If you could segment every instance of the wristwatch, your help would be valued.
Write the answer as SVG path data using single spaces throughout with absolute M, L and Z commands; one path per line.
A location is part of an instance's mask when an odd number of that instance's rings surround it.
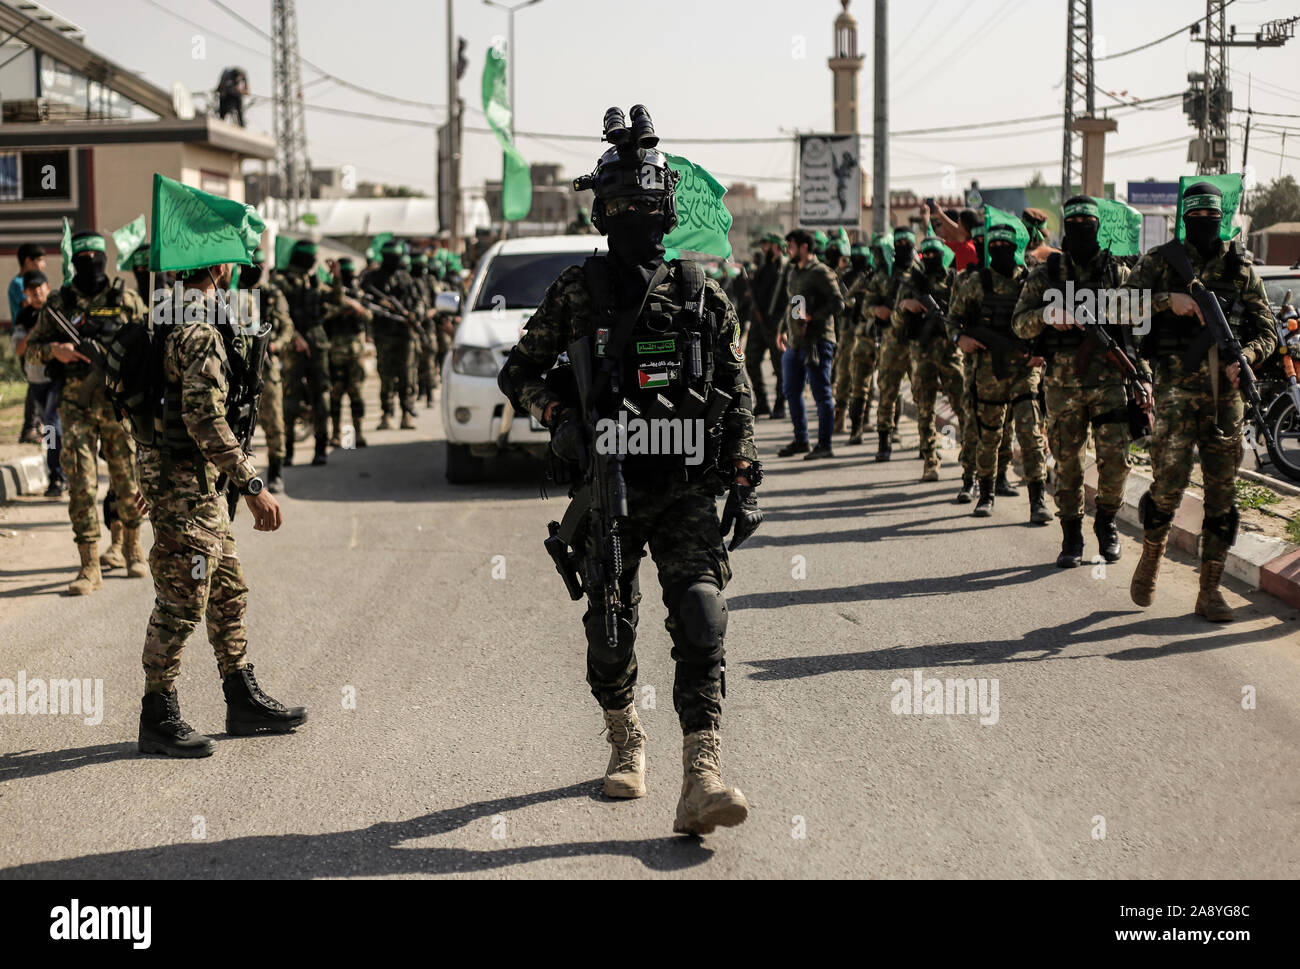
M 241 491 L 242 494 L 248 496 L 255 496 L 261 493 L 265 487 L 263 479 L 259 476 L 254 476 Z

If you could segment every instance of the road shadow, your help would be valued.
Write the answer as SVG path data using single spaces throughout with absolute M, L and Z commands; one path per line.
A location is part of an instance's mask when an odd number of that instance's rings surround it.
M 128 759 L 139 758 L 136 742 L 121 742 L 45 752 L 38 752 L 30 750 L 0 754 L 0 783 L 8 781 L 30 778 L 63 771 Z
M 1060 571 L 1053 564 L 1016 566 L 943 577 L 876 582 L 822 589 L 788 589 L 739 595 L 727 598 L 728 609 L 733 612 L 745 609 L 774 609 L 797 605 L 820 605 L 937 596 L 1005 589 L 1009 587 L 1036 581 Z
M 755 670 L 749 677 L 756 680 L 789 680 L 836 672 L 906 670 L 932 667 L 985 665 L 1014 662 L 1035 662 L 1052 659 L 1082 659 L 1099 655 L 1118 660 L 1158 659 L 1167 656 L 1277 639 L 1288 623 L 1284 621 L 1246 632 L 1213 632 L 1201 618 L 1190 616 L 1149 618 L 1106 628 L 1090 628 L 1099 622 L 1136 614 L 1130 611 L 1098 611 L 1068 623 L 1032 630 L 1020 638 L 982 641 L 959 641 L 921 645 L 901 645 L 868 651 L 747 661 Z M 1135 636 L 1152 636 L 1166 640 L 1160 647 L 1135 647 L 1110 653 L 1061 654 L 1074 647 L 1125 639 Z
M 363 829 L 321 834 L 258 835 L 219 841 L 196 841 L 88 855 L 76 858 L 37 862 L 0 869 L 0 879 L 192 879 L 197 878 L 286 879 L 458 874 L 503 869 L 540 861 L 588 856 L 632 857 L 655 872 L 680 871 L 706 863 L 714 853 L 698 838 L 679 836 L 623 841 L 609 840 L 509 847 L 509 812 L 567 799 L 583 798 L 600 801 L 600 778 L 555 789 L 493 799 L 441 810 L 399 822 L 382 822 Z M 436 836 L 480 822 L 485 841 L 491 842 L 497 816 L 504 816 L 507 835 L 498 848 L 480 849 L 424 847 L 405 843 Z

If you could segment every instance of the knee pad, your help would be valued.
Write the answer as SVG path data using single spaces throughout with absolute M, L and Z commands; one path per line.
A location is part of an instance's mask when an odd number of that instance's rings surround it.
M 1235 543 L 1238 533 L 1240 521 L 1239 510 L 1234 507 L 1228 513 L 1221 515 L 1204 517 L 1202 530 L 1207 536 L 1211 534 L 1223 540 L 1225 548 L 1229 548 Z
M 1174 514 L 1161 512 L 1155 504 L 1149 492 L 1143 494 L 1139 504 L 1139 516 L 1145 530 L 1155 530 L 1166 526 L 1173 520 Z
M 713 578 L 700 578 L 681 585 L 669 602 L 669 617 L 666 624 L 674 645 L 671 656 L 677 662 L 705 668 L 712 677 L 720 675 L 724 652 L 724 644 L 727 622 L 727 606 L 721 589 Z
M 583 622 L 588 644 L 588 661 L 602 676 L 615 677 L 625 669 L 634 648 L 638 611 L 636 606 L 626 607 L 620 611 L 618 619 L 618 646 L 611 651 L 606 640 L 605 613 L 602 602 L 598 609 L 593 603 L 584 615 Z

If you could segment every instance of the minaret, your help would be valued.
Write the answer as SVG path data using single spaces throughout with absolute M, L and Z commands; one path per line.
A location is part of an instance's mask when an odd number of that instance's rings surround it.
M 850 0 L 840 0 L 844 11 L 835 19 L 834 54 L 828 61 L 833 77 L 834 133 L 856 133 L 859 129 L 858 102 L 858 76 L 864 57 L 858 53 L 856 20 L 848 11 Z

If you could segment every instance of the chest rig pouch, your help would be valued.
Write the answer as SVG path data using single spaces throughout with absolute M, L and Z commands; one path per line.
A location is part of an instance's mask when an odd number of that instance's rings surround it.
M 1085 331 L 1072 329 L 1064 332 L 1059 331 L 1054 327 L 1045 325 L 1041 334 L 1039 346 L 1041 354 L 1049 359 L 1059 353 L 1065 353 L 1077 357 L 1088 335 Z M 1096 278 L 1082 277 L 1075 280 L 1076 292 L 1087 289 L 1115 289 L 1118 285 L 1118 269 L 1108 250 L 1100 272 Z M 1046 262 L 1048 278 L 1057 292 L 1063 292 L 1065 284 L 1061 253 L 1052 252 Z M 1050 290 L 1044 294 L 1044 307 L 1051 305 Z
M 1168 355 L 1185 355 L 1196 346 L 1202 359 L 1208 349 L 1207 328 L 1201 326 L 1197 316 L 1183 317 L 1167 310 L 1154 314 L 1152 330 L 1144 339 L 1141 346 L 1142 355 L 1151 360 Z M 1234 337 L 1241 341 L 1241 329 L 1246 308 L 1242 294 L 1249 282 L 1249 270 L 1235 240 L 1224 258 L 1226 273 L 1202 282 L 1218 301 Z M 1193 268 L 1176 239 L 1161 247 L 1166 260 L 1175 271 L 1176 277 L 1183 287 L 1178 291 L 1186 293 L 1195 273 L 1184 272 Z

